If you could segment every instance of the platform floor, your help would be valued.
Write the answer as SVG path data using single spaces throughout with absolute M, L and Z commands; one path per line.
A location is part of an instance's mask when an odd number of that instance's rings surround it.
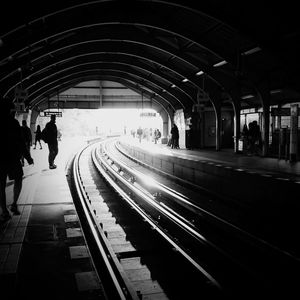
M 24 165 L 24 173 L 23 188 L 18 203 L 21 212 L 21 216 L 13 216 L 11 220 L 4 224 L 0 224 L 0 274 L 1 296 L 6 295 L 4 299 L 13 299 L 21 297 L 26 297 L 33 299 L 104 299 L 104 293 L 100 282 L 95 273 L 69 189 L 66 176 L 65 166 L 72 153 L 85 143 L 83 139 L 77 138 L 69 139 L 65 138 L 59 144 L 59 151 L 56 161 L 58 168 L 54 170 L 49 170 L 47 159 L 48 152 L 47 145 L 43 143 L 43 149 L 30 150 L 35 162 L 33 166 Z M 131 142 L 152 151 L 194 160 L 207 160 L 219 163 L 227 164 L 233 167 L 254 170 L 258 172 L 291 178 L 300 183 L 300 162 L 293 163 L 283 160 L 236 154 L 231 150 L 200 150 L 172 149 L 166 145 L 144 141 L 140 144 L 138 140 L 128 137 Z M 7 204 L 11 204 L 13 183 L 8 181 L 7 186 Z
M 73 151 L 83 143 L 80 139 L 66 139 L 59 143 L 59 153 L 56 160 L 58 168 L 54 170 L 49 170 L 47 160 L 48 150 L 47 145 L 43 144 L 43 149 L 30 150 L 35 164 L 31 166 L 25 164 L 24 171 L 23 188 L 18 202 L 21 215 L 12 217 L 12 219 L 0 227 L 0 272 L 1 298 L 5 295 L 4 299 L 18 299 L 22 298 L 33 299 L 105 299 L 101 284 L 94 270 L 70 192 L 67 181 L 65 170 L 66 162 Z M 12 202 L 12 182 L 7 182 L 7 205 Z
M 166 155 L 175 156 L 191 160 L 210 161 L 212 162 L 230 166 L 234 168 L 240 168 L 257 172 L 257 173 L 270 174 L 280 177 L 286 177 L 300 182 L 300 161 L 291 163 L 289 160 L 266 157 L 261 157 L 256 155 L 250 156 L 239 153 L 234 153 L 232 149 L 224 149 L 217 151 L 214 149 L 196 149 L 192 150 L 184 149 L 173 149 L 165 144 L 151 142 L 144 140 L 140 141 L 136 138 L 126 137 L 126 141 L 133 143 L 137 146 L 146 148 L 154 153 L 161 153 Z

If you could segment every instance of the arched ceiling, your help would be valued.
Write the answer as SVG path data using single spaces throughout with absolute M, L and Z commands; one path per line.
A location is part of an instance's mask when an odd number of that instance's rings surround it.
M 207 101 L 203 91 L 217 104 L 225 105 L 230 99 L 240 102 L 242 107 L 255 107 L 261 105 L 258 94 L 262 89 L 267 91 L 271 105 L 283 104 L 289 102 L 299 101 L 300 91 L 299 63 L 297 59 L 300 46 L 299 26 L 296 16 L 297 11 L 295 5 L 286 1 L 280 4 L 254 0 L 250 2 L 238 1 L 167 1 L 127 0 L 87 1 L 65 0 L 37 1 L 29 0 L 20 2 L 13 0 L 1 4 L 1 11 L 4 18 L 0 18 L 0 95 L 14 97 L 15 88 L 21 86 L 28 91 L 27 105 L 33 108 L 46 99 L 83 81 L 100 78 L 114 78 L 139 92 L 143 93 L 169 109 L 189 108 L 197 102 L 197 93 L 203 102 Z

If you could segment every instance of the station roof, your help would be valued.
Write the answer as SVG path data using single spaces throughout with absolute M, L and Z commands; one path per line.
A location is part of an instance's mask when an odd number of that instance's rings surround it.
M 270 105 L 284 104 L 299 101 L 300 91 L 299 61 L 300 35 L 296 3 L 288 0 L 284 2 L 216 0 L 202 1 L 115 0 L 97 1 L 56 0 L 46 1 L 28 1 L 5 0 L 0 3 L 2 15 L 0 22 L 0 95 L 14 98 L 16 87 L 28 90 L 27 106 L 33 108 L 39 103 L 84 81 L 95 80 L 109 80 L 118 82 L 157 101 L 167 108 L 189 108 L 198 103 L 209 103 L 208 98 L 216 104 L 227 105 L 233 99 L 241 104 L 241 108 L 261 107 L 260 94 L 265 91 Z

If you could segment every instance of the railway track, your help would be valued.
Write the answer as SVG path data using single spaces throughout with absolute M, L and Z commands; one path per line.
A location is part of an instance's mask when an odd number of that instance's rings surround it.
M 258 294 L 267 295 L 285 293 L 294 291 L 296 281 L 283 275 L 299 271 L 299 259 L 277 248 L 194 204 L 188 197 L 177 190 L 146 175 L 146 171 L 140 166 L 124 157 L 114 142 L 103 142 L 91 145 L 81 150 L 74 159 L 72 171 L 72 193 L 80 212 L 83 227 L 99 277 L 106 289 L 108 299 L 207 299 L 211 297 L 221 299 L 244 299 L 253 297 Z

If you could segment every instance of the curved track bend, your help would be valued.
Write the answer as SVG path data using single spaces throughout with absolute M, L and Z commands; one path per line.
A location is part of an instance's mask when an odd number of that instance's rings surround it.
M 295 289 L 294 278 L 286 276 L 299 269 L 299 259 L 288 253 L 254 236 L 228 221 L 201 207 L 197 199 L 207 196 L 181 188 L 170 180 L 159 176 L 126 157 L 117 141 L 113 139 L 85 146 L 75 157 L 72 164 L 71 189 L 93 260 L 100 279 L 106 289 L 108 299 L 196 299 L 200 298 L 235 299 L 244 299 L 253 297 L 259 293 L 263 295 L 278 295 Z

